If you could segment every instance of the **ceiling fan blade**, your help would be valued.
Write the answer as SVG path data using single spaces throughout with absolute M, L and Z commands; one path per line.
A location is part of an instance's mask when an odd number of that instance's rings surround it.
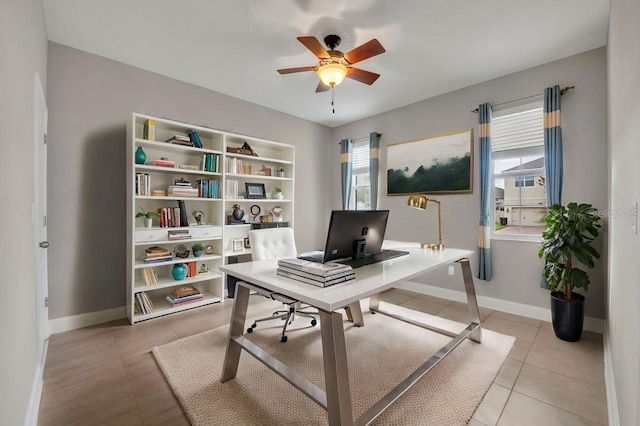
M 350 67 L 346 77 L 356 80 L 365 84 L 370 85 L 374 83 L 381 75 L 360 69 L 356 68 Z
M 300 72 L 311 71 L 315 71 L 316 67 L 310 66 L 306 67 L 298 67 L 294 68 L 280 69 L 276 71 L 281 74 L 287 74 Z
M 322 45 L 317 39 L 316 37 L 310 36 L 304 36 L 302 37 L 297 37 L 297 39 L 319 59 L 331 59 L 329 54 Z
M 350 51 L 343 56 L 350 64 L 354 64 L 361 61 L 380 54 L 385 52 L 384 48 L 377 39 L 373 39 L 368 42 Z
M 321 81 L 320 81 L 316 89 L 316 93 L 321 92 L 327 91 L 330 90 L 330 86 L 326 85 Z

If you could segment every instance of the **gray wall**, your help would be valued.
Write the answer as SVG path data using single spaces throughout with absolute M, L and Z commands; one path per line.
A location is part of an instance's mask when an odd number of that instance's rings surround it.
M 489 102 L 494 105 L 542 93 L 545 87 L 558 84 L 562 87 L 575 85 L 576 89 L 567 93 L 562 99 L 564 158 L 564 174 L 563 202 L 576 201 L 590 203 L 602 211 L 607 207 L 606 184 L 606 58 L 605 47 L 591 51 L 439 96 L 334 129 L 332 149 L 333 179 L 332 187 L 339 188 L 339 149 L 336 142 L 347 137 L 358 138 L 375 131 L 382 133 L 381 143 L 379 208 L 391 210 L 387 234 L 389 239 L 432 242 L 437 239 L 437 209 L 420 212 L 406 207 L 406 197 L 386 197 L 386 145 L 469 128 L 474 128 L 475 143 L 474 189 L 472 194 L 440 195 L 436 198 L 442 201 L 443 238 L 445 246 L 476 250 L 479 215 L 477 114 L 469 113 L 481 103 Z M 490 282 L 476 280 L 476 288 L 479 295 L 548 308 L 549 293 L 539 287 L 542 262 L 537 258 L 538 243 L 493 240 L 492 244 L 494 277 Z M 598 247 L 604 257 L 590 275 L 592 280 L 586 304 L 586 316 L 604 318 L 606 253 L 603 246 L 606 236 L 598 240 Z M 418 281 L 459 290 L 458 277 L 447 277 L 443 271 L 422 277 Z M 334 208 L 341 208 L 340 195 L 336 190 L 332 202 Z M 477 259 L 472 259 L 473 270 L 477 271 Z
M 2 417 L 0 423 L 8 425 L 18 425 L 24 422 L 37 365 L 36 322 L 34 235 L 31 214 L 34 197 L 34 119 L 34 72 L 39 72 L 45 91 L 47 79 L 47 39 L 41 0 L 3 0 L 0 4 L 0 57 L 0 126 L 3 134 L 2 143 L 3 151 L 0 157 L 0 174 L 3 183 L 0 192 L 4 207 L 0 222 L 0 240 L 2 244 L 0 290 L 0 340 L 2 347 L 0 354 L 0 411 Z
M 637 224 L 637 209 L 634 217 L 629 213 L 640 199 L 640 172 L 638 168 L 640 153 L 639 137 L 640 133 L 640 84 L 638 80 L 640 73 L 640 53 L 637 42 L 640 37 L 640 3 L 636 0 L 613 0 L 611 4 L 609 24 L 608 57 L 609 127 L 608 141 L 610 153 L 609 173 L 611 218 L 609 239 L 610 255 L 609 278 L 609 299 L 607 317 L 607 333 L 615 382 L 606 384 L 614 387 L 617 401 L 612 401 L 612 389 L 608 388 L 609 401 L 619 412 L 619 425 L 640 425 L 640 343 L 638 328 L 640 321 L 640 311 L 637 306 L 640 301 L 640 264 L 637 257 L 640 252 L 640 237 L 631 230 L 635 219 Z
M 297 244 L 300 250 L 315 248 L 324 237 L 321 230 L 305 224 L 327 205 L 329 190 L 324 181 L 326 174 L 325 166 L 330 157 L 331 129 L 240 100 L 51 42 L 49 48 L 49 89 L 48 94 L 50 114 L 49 139 L 49 238 L 52 243 L 49 254 L 50 319 L 123 306 L 125 302 L 125 126 L 134 111 L 296 145 L 296 202 L 295 215 Z

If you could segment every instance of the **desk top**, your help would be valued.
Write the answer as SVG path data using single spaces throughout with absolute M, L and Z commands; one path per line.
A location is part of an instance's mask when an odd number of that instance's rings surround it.
M 436 251 L 429 249 L 421 249 L 417 243 L 385 242 L 384 247 L 399 250 L 409 251 L 409 255 L 369 265 L 354 269 L 357 279 L 323 288 L 276 275 L 277 260 L 254 261 L 220 266 L 220 270 L 241 279 L 272 291 L 286 295 L 323 310 L 331 312 L 372 295 L 393 287 L 399 282 L 413 278 L 433 269 L 447 265 L 460 259 L 472 256 L 473 252 L 469 250 L 447 248 L 442 251 Z

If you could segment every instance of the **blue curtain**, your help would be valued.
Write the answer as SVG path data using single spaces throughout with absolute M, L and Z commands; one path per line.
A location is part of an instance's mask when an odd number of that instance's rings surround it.
M 371 208 L 372 210 L 376 210 L 378 205 L 378 190 L 379 168 L 379 140 L 382 135 L 376 132 L 371 132 L 369 138 L 369 164 L 370 186 Z
M 561 128 L 561 89 L 558 85 L 544 89 L 544 147 L 545 161 L 546 183 L 546 191 L 547 203 L 549 207 L 556 204 L 561 204 L 563 177 L 562 129 Z
M 490 126 L 492 114 L 492 106 L 488 103 L 479 105 L 479 141 L 480 147 L 479 151 L 480 157 L 480 215 L 478 241 L 478 251 L 479 267 L 478 278 L 487 281 L 492 280 L 492 266 L 490 236 L 490 217 L 491 195 L 491 168 L 492 164 L 491 155 L 492 152 Z
M 553 87 L 545 88 L 544 95 L 544 143 L 546 190 L 547 205 L 550 207 L 556 204 L 561 204 L 563 177 L 563 163 L 562 140 L 561 117 L 561 98 L 562 92 L 558 84 Z M 549 288 L 546 279 L 543 273 L 539 287 L 545 288 Z
M 349 206 L 351 192 L 352 178 L 352 160 L 353 144 L 351 139 L 344 139 L 340 141 L 341 157 L 341 169 L 342 191 L 342 206 L 343 210 L 347 210 Z

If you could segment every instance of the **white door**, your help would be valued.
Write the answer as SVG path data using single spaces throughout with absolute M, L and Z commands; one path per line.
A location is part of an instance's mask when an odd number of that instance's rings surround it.
M 48 322 L 48 308 L 47 304 L 48 292 L 47 257 L 47 248 L 49 244 L 47 240 L 47 147 L 46 143 L 48 114 L 47 105 L 39 75 L 35 72 L 34 83 L 34 197 L 35 202 L 33 210 L 36 260 L 36 299 L 37 331 L 37 352 L 40 368 L 44 366 L 44 357 L 45 344 L 50 334 Z

